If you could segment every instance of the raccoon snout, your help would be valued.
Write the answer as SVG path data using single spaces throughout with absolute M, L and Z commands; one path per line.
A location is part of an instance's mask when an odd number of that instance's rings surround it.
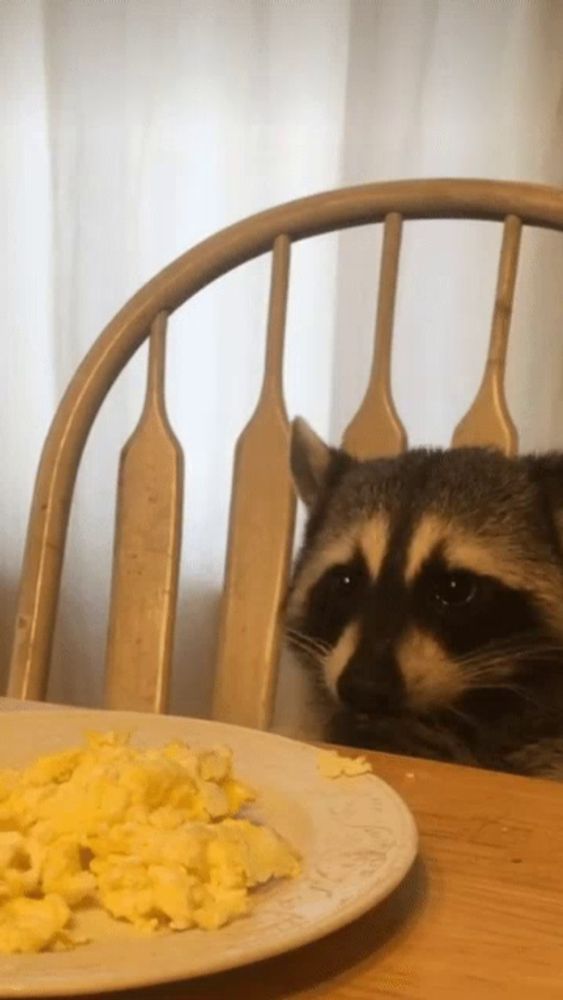
M 357 661 L 352 660 L 343 672 L 337 683 L 337 692 L 341 701 L 356 712 L 363 713 L 388 713 L 399 710 L 404 701 L 404 688 L 395 664 L 391 662 L 379 663 L 376 668 Z

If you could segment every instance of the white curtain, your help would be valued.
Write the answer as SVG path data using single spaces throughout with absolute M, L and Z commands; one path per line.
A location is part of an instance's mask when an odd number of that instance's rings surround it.
M 557 0 L 163 0 L 3 0 L 0 4 L 0 274 L 3 317 L 0 335 L 0 414 L 4 447 L 0 499 L 0 657 L 6 662 L 29 500 L 41 443 L 63 388 L 95 336 L 132 292 L 175 256 L 211 232 L 262 208 L 319 190 L 380 179 L 448 175 L 480 176 L 563 184 L 563 5 Z M 205 714 L 209 701 L 214 631 L 223 560 L 233 444 L 252 408 L 259 383 L 268 279 L 267 261 L 258 261 L 196 296 L 171 322 L 168 388 L 170 412 L 187 457 L 186 518 L 173 708 Z M 501 228 L 489 224 L 440 222 L 407 226 L 399 293 L 394 368 L 396 399 L 414 443 L 444 443 L 475 391 L 486 346 Z M 303 244 L 294 250 L 286 372 L 289 411 L 303 415 L 335 441 L 363 392 L 370 351 L 380 234 L 373 227 Z M 96 704 L 100 700 L 118 451 L 140 413 L 144 353 L 116 384 L 91 435 L 79 476 L 69 541 L 51 695 L 71 702 Z M 563 446 L 562 239 L 554 234 L 525 234 L 511 344 L 508 394 L 525 448 Z M 299 700 L 290 684 L 287 698 Z

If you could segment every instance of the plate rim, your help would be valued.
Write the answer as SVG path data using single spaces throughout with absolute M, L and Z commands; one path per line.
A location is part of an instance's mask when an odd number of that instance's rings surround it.
M 130 972 L 107 985 L 89 986 L 82 975 L 73 980 L 69 975 L 64 983 L 34 987 L 31 993 L 29 987 L 0 983 L 0 1000 L 12 1000 L 16 998 L 70 997 L 94 994 L 101 997 L 111 992 L 148 988 L 172 983 L 191 982 L 259 963 L 306 947 L 335 933 L 359 919 L 371 910 L 375 910 L 393 893 L 409 874 L 419 854 L 420 839 L 417 825 L 411 810 L 400 794 L 374 771 L 372 775 L 401 813 L 406 832 L 403 852 L 377 900 L 361 896 L 353 899 L 333 913 L 287 934 L 277 943 L 271 940 L 263 945 L 256 945 L 251 958 L 241 955 L 221 960 L 221 955 L 208 972 L 181 973 L 163 970 L 152 976 L 145 972 L 138 976 Z M 49 708 L 22 709 L 25 717 L 50 719 L 62 715 L 76 719 L 79 715 L 128 718 L 133 723 L 135 719 L 145 722 L 158 719 L 183 724 L 196 723 L 204 728 L 217 726 L 281 743 L 315 752 L 324 748 L 348 750 L 357 749 L 309 742 L 270 731 L 255 730 L 250 727 L 192 716 L 162 715 L 134 711 L 53 705 Z M 21 718 L 21 709 L 0 710 L 0 721 L 8 717 Z M 358 756 L 367 751 L 358 748 Z

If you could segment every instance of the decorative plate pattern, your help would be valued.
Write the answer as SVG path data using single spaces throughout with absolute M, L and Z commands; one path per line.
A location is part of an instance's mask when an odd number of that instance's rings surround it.
M 20 766 L 38 755 L 80 743 L 86 730 L 131 730 L 136 745 L 157 745 L 176 738 L 198 746 L 226 744 L 234 751 L 236 772 L 260 792 L 251 816 L 269 823 L 292 842 L 303 855 L 303 873 L 298 879 L 267 886 L 254 894 L 255 904 L 252 914 L 214 933 L 197 930 L 146 937 L 100 913 L 88 927 L 93 942 L 70 952 L 20 956 L 0 956 L 0 997 L 67 995 L 108 991 L 194 977 L 239 966 L 302 946 L 347 924 L 377 904 L 397 886 L 411 866 L 417 851 L 417 833 L 411 814 L 399 796 L 374 774 L 328 780 L 317 771 L 317 749 L 276 735 L 208 721 L 133 713 L 70 710 L 37 712 L 2 712 L 0 719 L 0 766 Z

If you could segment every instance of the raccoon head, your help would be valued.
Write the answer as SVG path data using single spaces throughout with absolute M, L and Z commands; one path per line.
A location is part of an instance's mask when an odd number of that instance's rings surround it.
M 291 644 L 303 659 L 313 663 L 335 702 L 361 717 L 411 714 L 420 718 L 481 697 L 483 706 L 492 695 L 545 684 L 548 671 L 563 665 L 563 563 L 561 539 L 563 524 L 563 456 L 554 455 L 511 459 L 489 449 L 413 450 L 396 457 L 361 462 L 325 445 L 303 421 L 297 419 L 292 430 L 291 465 L 297 491 L 309 510 L 304 541 L 297 559 L 287 601 L 287 633 Z

